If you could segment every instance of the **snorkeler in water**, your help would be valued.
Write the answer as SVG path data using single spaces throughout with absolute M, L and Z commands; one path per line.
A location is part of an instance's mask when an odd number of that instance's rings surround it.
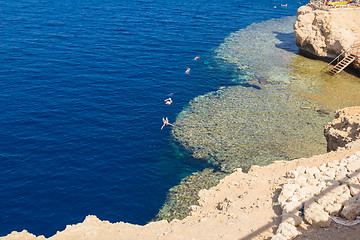
M 162 131 L 163 127 L 167 126 L 165 125 L 169 125 L 173 126 L 173 124 L 169 123 L 169 121 L 167 117 L 162 119 L 163 120 L 163 124 L 161 128 Z
M 173 99 L 169 98 L 164 100 L 166 105 L 171 105 L 173 101 L 171 100 Z

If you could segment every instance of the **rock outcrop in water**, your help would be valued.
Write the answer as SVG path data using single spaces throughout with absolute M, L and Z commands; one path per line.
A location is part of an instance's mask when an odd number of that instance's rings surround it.
M 338 110 L 335 115 L 335 119 L 326 125 L 324 132 L 327 142 L 327 151 L 333 151 L 340 147 L 344 147 L 348 143 L 360 139 L 360 107 L 349 107 L 344 109 Z
M 335 57 L 355 43 L 360 43 L 360 25 L 358 20 L 360 15 L 360 8 L 351 7 L 341 8 L 326 8 L 320 5 L 308 4 L 308 5 L 300 7 L 297 12 L 297 20 L 294 25 L 295 39 L 297 45 L 302 52 L 308 54 L 318 57 L 334 58 Z M 353 65 L 360 67 L 360 63 L 358 59 Z

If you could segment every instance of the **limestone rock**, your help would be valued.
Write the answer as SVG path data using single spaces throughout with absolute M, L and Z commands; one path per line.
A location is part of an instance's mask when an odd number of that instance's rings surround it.
M 275 236 L 271 239 L 274 240 L 280 240 L 287 239 L 285 240 L 292 239 L 298 235 L 299 235 L 299 232 L 294 225 L 290 224 L 286 222 L 283 222 L 280 224 Z
M 289 202 L 285 204 L 283 208 L 283 214 L 294 214 L 300 210 L 302 206 L 302 203 L 300 202 Z
M 295 196 L 297 197 L 302 201 L 304 201 L 320 193 L 321 189 L 321 187 L 316 186 L 312 185 L 308 185 L 301 188 L 296 191 Z
M 298 177 L 299 173 L 296 171 L 289 171 L 287 172 L 286 172 L 285 176 L 288 178 L 293 178 L 293 179 Z
M 360 158 L 359 160 L 351 161 L 350 160 L 347 166 L 348 171 L 351 172 L 359 171 L 360 173 Z
M 325 172 L 326 172 L 328 168 L 326 164 L 324 162 L 319 168 L 320 171 L 324 173 Z
M 330 179 L 334 179 L 335 177 L 335 172 L 336 172 L 334 168 L 330 168 L 329 170 L 324 173 L 324 175 L 329 177 Z
M 355 8 L 337 9 L 334 11 L 317 8 L 315 5 L 309 4 L 299 8 L 297 12 L 297 20 L 294 25 L 295 39 L 300 50 L 315 56 L 324 57 L 329 57 L 334 58 L 344 50 L 349 48 L 352 44 L 360 39 L 360 26 L 357 21 L 358 17 L 360 13 L 360 9 Z M 339 19 L 345 19 L 346 17 L 347 21 L 339 21 Z
M 340 211 L 344 203 L 348 201 L 351 197 L 349 188 L 345 185 L 339 185 L 341 186 L 333 187 L 326 192 L 320 195 L 318 199 L 317 198 L 317 203 L 322 206 L 325 211 L 332 215 L 337 215 Z
M 336 172 L 335 180 L 342 182 L 340 181 L 346 181 L 348 172 L 347 168 L 343 166 L 340 166 L 336 169 L 338 169 Z
M 302 174 L 304 175 L 300 175 L 295 181 L 296 181 L 296 185 L 297 184 L 301 187 L 305 186 L 307 185 L 307 181 L 309 177 L 309 175 L 307 174 Z
M 350 191 L 350 192 L 353 197 L 359 195 L 360 197 L 360 183 L 357 178 L 351 178 L 348 183 L 348 184 Z
M 18 232 L 14 231 L 10 233 L 10 234 L 6 236 L 6 239 L 11 240 L 45 240 L 45 238 L 44 236 L 40 236 L 36 237 L 36 236 L 30 233 L 25 230 L 21 231 L 23 232 Z M 1 237 L 0 239 L 2 239 Z
M 326 227 L 330 226 L 331 222 L 331 219 L 329 214 L 323 210 L 323 207 L 317 203 L 313 201 L 310 201 L 306 203 L 304 209 L 304 217 L 307 222 L 313 226 Z
M 286 203 L 288 199 L 292 196 L 293 196 L 295 191 L 300 188 L 300 186 L 296 184 L 285 184 L 284 183 L 283 188 L 278 198 L 278 202 L 279 202 L 282 208 Z
M 344 167 L 345 166 L 348 164 L 348 160 L 344 158 L 343 157 L 340 161 L 340 166 Z
M 230 206 L 232 201 L 230 199 L 226 198 L 225 199 L 217 204 L 216 209 L 220 210 L 221 211 L 227 211 Z
M 321 172 L 320 171 L 319 168 L 315 167 L 313 167 L 306 170 L 307 175 L 308 174 L 312 177 L 316 176 L 314 175 Z
M 282 222 L 285 222 L 295 226 L 299 226 L 302 222 L 302 217 L 301 217 L 296 214 L 283 214 L 282 217 Z
M 340 147 L 344 147 L 348 143 L 360 139 L 360 107 L 349 107 L 337 111 L 335 115 L 335 119 L 326 125 L 324 132 L 327 142 L 327 151 L 333 151 Z
M 353 197 L 349 199 L 350 200 L 346 202 L 342 211 L 341 210 L 341 215 L 347 219 L 350 220 L 354 220 L 359 214 L 360 216 L 360 198 L 358 198 L 359 196 L 357 197 Z
M 308 168 L 309 167 L 304 166 L 300 166 L 296 168 L 296 172 L 299 174 L 304 174 L 305 172 Z
M 270 239 L 273 240 L 288 240 L 286 237 L 279 234 L 280 235 L 275 235 Z

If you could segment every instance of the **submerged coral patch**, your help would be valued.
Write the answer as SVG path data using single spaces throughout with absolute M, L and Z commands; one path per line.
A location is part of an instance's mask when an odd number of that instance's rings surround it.
M 329 117 L 318 114 L 314 109 L 304 110 L 300 107 L 310 103 L 295 98 L 290 95 L 286 88 L 272 86 L 259 90 L 237 86 L 210 93 L 194 99 L 186 110 L 179 115 L 173 133 L 175 138 L 192 153 L 194 157 L 208 160 L 212 164 L 219 167 L 222 171 L 229 172 L 236 168 L 248 169 L 253 165 L 266 165 L 275 160 L 292 159 L 326 151 L 326 146 L 322 132 L 323 127 Z
M 322 134 L 323 127 L 332 117 L 328 115 L 320 115 L 317 110 L 322 108 L 314 102 L 309 102 L 294 92 L 292 86 L 293 79 L 292 75 L 291 59 L 296 57 L 296 47 L 293 34 L 292 24 L 295 20 L 294 16 L 255 24 L 230 35 L 216 51 L 218 59 L 224 63 L 234 65 L 241 73 L 238 80 L 239 85 L 221 89 L 195 98 L 184 111 L 179 114 L 176 121 L 176 126 L 173 130 L 173 135 L 181 145 L 185 146 L 196 158 L 206 159 L 212 164 L 219 167 L 222 171 L 229 172 L 236 168 L 241 167 L 246 170 L 253 165 L 266 165 L 275 160 L 309 156 L 313 154 L 325 152 L 325 140 Z M 311 106 L 304 109 L 303 106 Z
M 199 198 L 198 193 L 200 189 L 207 189 L 218 184 L 221 179 L 225 176 L 225 173 L 219 172 L 215 172 L 211 169 L 206 168 L 201 172 L 197 172 L 186 178 L 182 180 L 180 184 L 170 189 L 168 194 L 166 203 L 156 216 L 155 220 L 166 220 L 170 221 L 174 219 L 181 219 L 187 216 L 190 211 L 189 207 L 192 205 L 198 205 Z

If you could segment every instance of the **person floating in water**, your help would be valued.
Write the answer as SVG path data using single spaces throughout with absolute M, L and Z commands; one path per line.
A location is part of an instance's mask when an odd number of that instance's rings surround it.
M 186 74 L 190 74 L 190 68 L 187 68 L 185 72 Z
M 198 60 L 200 57 L 201 56 L 197 56 L 192 60 Z
M 163 127 L 167 126 L 165 125 L 169 125 L 173 126 L 173 124 L 169 123 L 169 121 L 167 117 L 166 118 L 162 118 L 163 122 L 163 124 L 161 128 L 162 131 Z
M 282 7 L 287 7 L 287 4 L 281 4 Z
M 173 99 L 169 98 L 164 100 L 166 105 L 171 105 L 173 101 L 171 100 Z

